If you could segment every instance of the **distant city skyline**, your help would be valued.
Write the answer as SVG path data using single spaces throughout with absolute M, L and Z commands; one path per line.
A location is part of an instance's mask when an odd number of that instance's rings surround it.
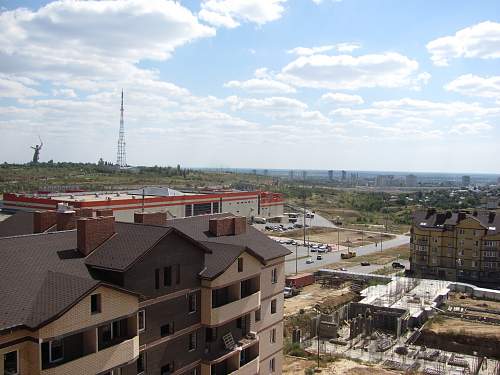
M 186 1 L 176 2 L 167 0 L 77 1 L 10 0 L 0 6 L 0 162 L 29 162 L 40 135 L 44 142 L 39 161 L 115 161 L 120 120 L 120 92 L 125 89 L 124 118 L 128 164 L 133 165 L 181 165 L 185 167 L 283 169 L 311 169 L 365 171 L 405 171 L 415 173 L 500 174 L 497 147 L 500 139 L 500 3 L 496 0 L 481 1 L 447 0 L 436 2 L 381 0 L 250 0 L 243 2 L 226 0 Z

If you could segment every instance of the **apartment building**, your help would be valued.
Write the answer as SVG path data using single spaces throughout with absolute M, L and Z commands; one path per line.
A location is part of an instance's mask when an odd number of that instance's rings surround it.
M 480 211 L 438 212 L 433 209 L 418 211 L 414 213 L 410 244 L 411 250 L 411 270 L 416 277 L 425 278 L 431 278 L 458 281 L 497 288 L 500 281 L 500 216 L 493 211 Z
M 27 216 L 19 217 L 17 228 L 11 223 L 5 232 L 18 234 L 0 239 L 0 253 L 4 259 L 15 259 L 1 264 L 0 269 L 9 282 L 0 284 L 0 353 L 3 357 L 4 374 L 97 374 L 101 375 L 158 374 L 194 374 L 211 375 L 234 374 L 280 374 L 282 363 L 284 260 L 289 251 L 247 224 L 245 218 L 224 214 L 167 220 L 165 213 L 136 213 L 134 223 L 116 222 L 109 212 L 81 211 L 49 212 L 34 212 L 32 222 L 27 221 Z M 16 283 L 17 274 L 26 283 Z M 23 231 L 39 234 L 17 235 Z M 25 314 L 15 314 L 20 308 Z

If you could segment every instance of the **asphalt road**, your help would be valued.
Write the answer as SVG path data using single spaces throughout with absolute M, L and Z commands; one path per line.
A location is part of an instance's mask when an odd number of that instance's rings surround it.
M 297 264 L 297 269 L 299 273 L 323 266 L 324 267 L 329 264 L 337 262 L 341 260 L 341 251 L 333 251 L 335 252 L 324 253 L 322 254 L 323 260 L 316 260 L 317 253 L 310 253 L 310 257 L 315 261 L 311 264 L 306 263 L 307 258 L 298 259 Z M 286 257 L 285 268 L 285 273 L 290 274 L 295 273 L 296 268 L 295 255 L 295 250 L 296 246 L 292 245 L 282 245 L 294 252 Z M 409 243 L 410 237 L 403 235 L 396 235 L 396 238 L 383 242 L 382 249 L 388 249 Z M 381 249 L 380 244 L 368 244 L 354 249 L 358 255 L 364 255 L 379 252 Z M 307 248 L 302 246 L 298 246 L 298 258 L 307 256 Z M 363 271 L 369 272 L 369 267 L 363 267 Z

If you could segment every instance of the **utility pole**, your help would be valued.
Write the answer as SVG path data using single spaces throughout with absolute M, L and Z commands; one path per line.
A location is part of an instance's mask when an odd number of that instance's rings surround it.
M 295 260 L 296 276 L 298 273 L 298 243 L 296 243 L 295 246 Z

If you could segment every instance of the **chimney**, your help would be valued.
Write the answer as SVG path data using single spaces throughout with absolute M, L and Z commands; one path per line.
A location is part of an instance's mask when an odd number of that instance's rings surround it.
M 76 213 L 74 209 L 68 205 L 63 203 L 58 203 L 57 208 L 57 231 L 67 230 L 71 230 L 76 228 Z
M 76 213 L 76 217 L 81 218 L 92 218 L 94 215 L 94 210 L 91 208 L 78 208 L 80 209 L 75 209 Z M 109 216 L 107 215 L 97 215 L 100 216 Z
M 436 209 L 434 208 L 428 208 L 427 211 L 425 219 L 427 219 L 436 213 Z
M 104 217 L 113 216 L 113 210 L 109 208 L 105 209 L 97 209 L 96 212 L 96 216 L 99 217 Z
M 488 214 L 488 223 L 493 223 L 496 215 L 496 212 L 494 211 L 490 211 Z
M 246 217 L 226 217 L 224 218 L 214 218 L 209 220 L 209 232 L 216 237 L 232 235 L 238 235 L 246 232 Z
M 152 225 L 158 225 L 165 226 L 167 222 L 167 213 L 165 212 L 135 212 L 134 215 L 134 222 L 136 223 Z
M 42 233 L 57 223 L 57 215 L 56 211 L 35 211 L 33 219 L 33 233 Z
M 108 239 L 115 233 L 115 220 L 113 216 L 107 216 L 109 217 L 82 218 L 77 220 L 77 248 L 84 256 L 88 255 Z

